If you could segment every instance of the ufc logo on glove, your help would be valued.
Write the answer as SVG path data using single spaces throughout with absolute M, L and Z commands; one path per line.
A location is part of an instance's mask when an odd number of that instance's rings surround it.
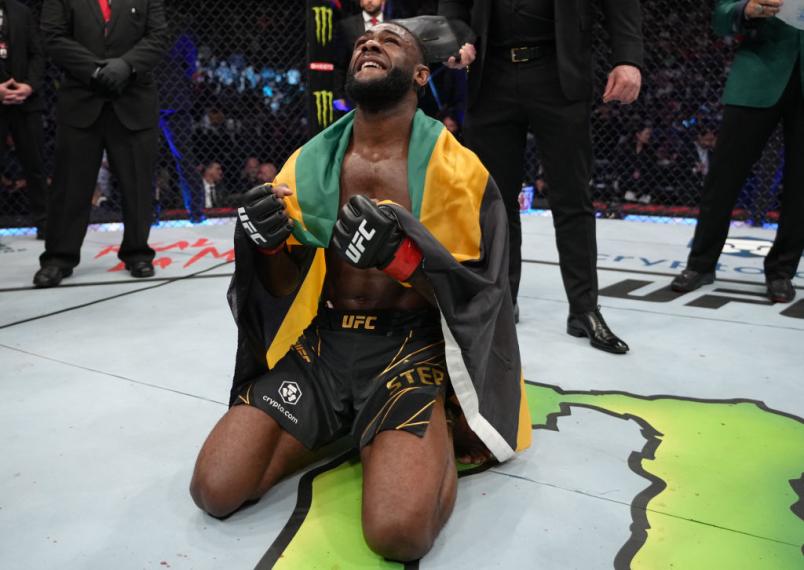
M 376 230 L 367 228 L 367 220 L 363 219 L 360 224 L 357 231 L 353 234 L 345 255 L 354 263 L 358 263 L 365 251 L 364 239 L 367 242 L 371 240 L 375 234 Z
M 246 212 L 244 207 L 240 207 L 237 212 L 240 221 L 243 228 L 256 245 L 261 246 L 267 243 L 263 237 L 251 222 Z

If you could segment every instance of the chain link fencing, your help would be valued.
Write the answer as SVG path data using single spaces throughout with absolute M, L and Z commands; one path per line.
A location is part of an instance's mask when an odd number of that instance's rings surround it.
M 269 181 L 288 156 L 317 130 L 339 116 L 330 106 L 338 102 L 330 87 L 317 88 L 316 72 L 329 73 L 326 50 L 335 50 L 338 19 L 360 12 L 356 0 L 237 0 L 165 0 L 171 43 L 163 64 L 156 70 L 161 102 L 159 158 L 155 175 L 154 220 L 185 219 L 232 215 L 241 194 L 260 181 Z M 696 217 L 706 163 L 704 157 L 716 141 L 722 110 L 719 100 L 736 39 L 714 37 L 710 23 L 714 1 L 654 0 L 642 2 L 646 53 L 642 94 L 634 105 L 602 104 L 600 97 L 611 65 L 602 15 L 598 10 L 594 35 L 597 77 L 596 98 L 592 108 L 592 127 L 596 166 L 591 184 L 596 209 L 601 217 L 660 220 Z M 758 225 L 776 220 L 781 176 L 782 138 L 776 132 L 742 191 L 733 217 Z M 0 228 L 19 228 L 4 231 L 30 232 L 24 176 L 11 141 L 0 171 Z M 433 84 L 425 91 L 421 107 L 459 133 L 466 90 L 464 74 L 435 66 Z M 538 141 L 529 136 L 523 182 L 522 209 L 549 207 L 549 190 L 539 163 Z M 120 221 L 122 217 L 115 181 L 104 161 L 93 197 L 92 222 Z M 45 89 L 48 103 L 45 115 L 47 173 L 52 173 L 55 133 L 53 112 L 60 71 L 49 63 Z M 437 1 L 387 0 L 386 11 L 389 18 L 436 12 Z M 42 0 L 27 1 L 37 16 Z
M 304 0 L 239 0 L 235 3 L 212 0 L 165 0 L 165 5 L 171 40 L 164 61 L 154 71 L 160 95 L 160 146 L 154 181 L 154 220 L 185 219 L 197 221 L 207 217 L 232 215 L 242 193 L 258 183 L 271 180 L 288 156 L 309 137 L 306 106 L 306 6 Z M 2 162 L 2 186 L 0 190 L 0 228 L 19 228 L 19 233 L 31 233 L 24 174 L 15 155 L 13 140 L 8 139 L 9 151 Z M 92 199 L 91 223 L 116 222 L 122 220 L 121 201 L 115 180 L 104 157 Z M 48 62 L 45 87 L 48 111 L 44 114 L 46 171 L 52 175 L 55 150 L 55 100 L 61 72 Z M 27 1 L 38 19 L 42 0 Z

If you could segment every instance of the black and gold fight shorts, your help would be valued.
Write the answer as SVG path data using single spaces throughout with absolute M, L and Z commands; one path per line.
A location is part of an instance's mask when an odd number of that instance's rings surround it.
M 233 405 L 246 404 L 262 409 L 309 449 L 316 449 L 350 432 L 360 449 L 370 443 L 379 432 L 386 430 L 403 430 L 422 437 L 426 431 L 437 397 L 445 391 L 448 383 L 439 313 L 435 310 L 417 311 L 339 311 L 322 308 L 313 322 L 274 368 L 245 385 Z

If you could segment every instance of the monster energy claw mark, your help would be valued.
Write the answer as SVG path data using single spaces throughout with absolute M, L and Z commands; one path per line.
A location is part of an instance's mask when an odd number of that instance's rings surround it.
M 318 125 L 322 128 L 326 127 L 334 121 L 333 99 L 333 91 L 314 91 L 316 110 L 316 114 Z
M 316 29 L 316 39 L 321 46 L 326 45 L 332 41 L 333 29 L 333 10 L 328 7 L 313 7 Z

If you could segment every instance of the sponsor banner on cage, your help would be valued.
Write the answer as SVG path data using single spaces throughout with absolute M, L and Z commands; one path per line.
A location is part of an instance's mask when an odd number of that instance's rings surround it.
M 338 76 L 335 72 L 335 58 L 337 51 L 335 47 L 337 25 L 342 15 L 340 3 L 323 0 L 308 0 L 307 46 L 308 87 L 307 91 L 308 111 L 310 136 L 314 135 L 333 123 L 336 117 L 334 107 L 336 97 Z

